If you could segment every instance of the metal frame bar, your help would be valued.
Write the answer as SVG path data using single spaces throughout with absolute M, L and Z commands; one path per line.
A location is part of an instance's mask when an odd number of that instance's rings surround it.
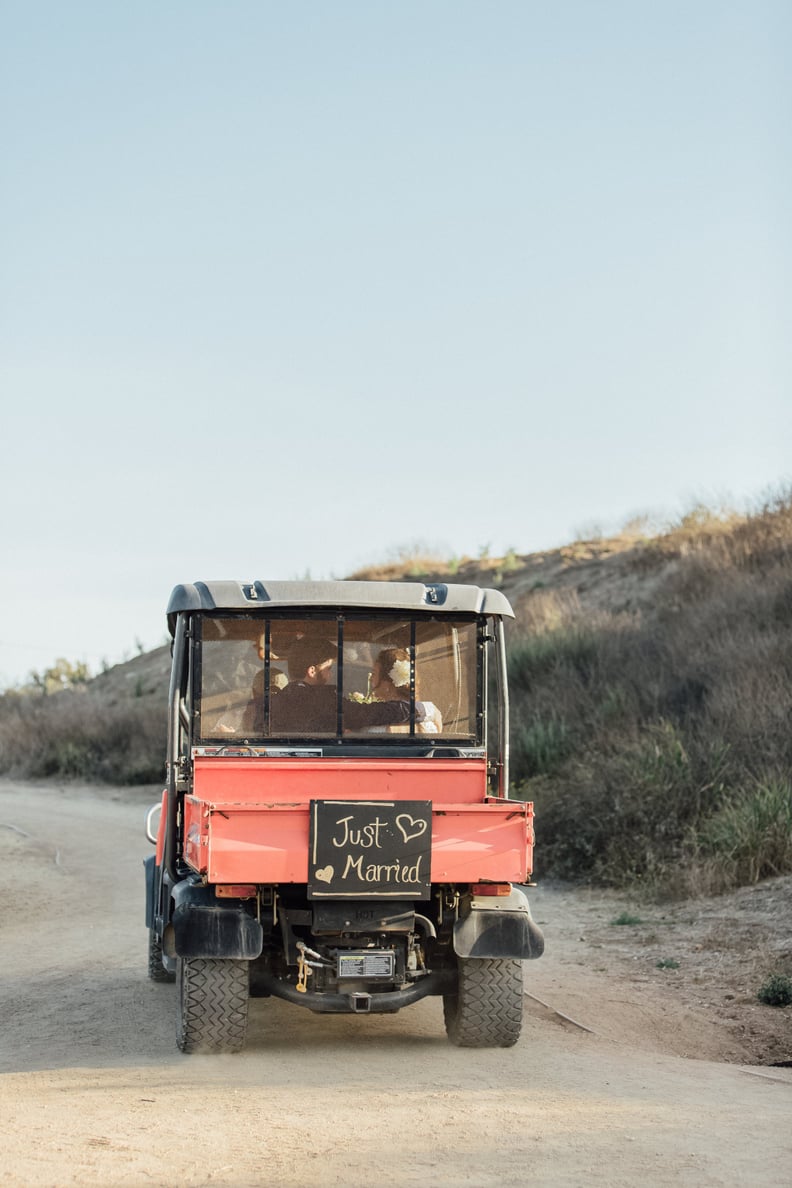
M 336 735 L 338 740 L 343 737 L 343 710 L 344 706 L 343 695 L 344 662 L 344 616 L 340 613 L 337 617 L 337 684 L 336 707 Z
M 498 764 L 499 778 L 498 785 L 499 795 L 508 798 L 510 773 L 509 766 L 509 719 L 510 715 L 507 666 L 504 623 L 502 619 L 497 619 L 496 625 L 498 668 L 498 681 L 500 690 L 498 732 L 499 749 Z
M 409 697 L 410 705 L 410 726 L 409 735 L 411 739 L 414 739 L 416 732 L 415 709 L 416 711 L 416 674 L 415 670 L 416 662 L 416 621 L 414 617 L 410 621 L 410 641 L 409 645 L 410 675 Z
M 263 634 L 265 638 L 264 657 L 264 729 L 266 734 L 269 735 L 270 724 L 271 688 L 270 690 L 271 668 L 270 643 L 270 635 L 271 631 L 270 620 L 269 618 L 265 620 L 265 629 Z
M 163 861 L 164 867 L 173 882 L 177 881 L 175 866 L 177 849 L 178 807 L 177 783 L 180 772 L 180 708 L 184 654 L 187 635 L 187 615 L 183 613 L 178 616 L 174 638 L 169 694 L 167 779 L 167 813 Z

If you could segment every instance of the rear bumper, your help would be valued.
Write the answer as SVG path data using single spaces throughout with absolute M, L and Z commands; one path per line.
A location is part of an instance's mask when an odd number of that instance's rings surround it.
M 373 1013 L 394 1012 L 427 996 L 441 994 L 453 991 L 454 977 L 452 971 L 436 971 L 428 974 L 412 985 L 397 991 L 367 993 L 353 992 L 348 993 L 300 992 L 294 986 L 268 974 L 256 974 L 257 989 L 318 1013 Z

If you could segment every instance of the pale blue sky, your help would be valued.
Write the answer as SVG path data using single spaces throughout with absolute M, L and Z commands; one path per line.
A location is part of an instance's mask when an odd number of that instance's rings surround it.
M 790 81 L 792 5 L 782 1 L 394 3 L 139 2 L 4 0 L 0 15 L 3 604 L 0 682 L 16 680 L 62 655 L 96 664 L 163 639 L 165 603 L 174 583 L 199 579 L 340 576 L 419 541 L 447 556 L 559 546 L 593 521 L 608 530 L 643 510 L 674 513 L 693 500 L 749 499 L 792 475 Z

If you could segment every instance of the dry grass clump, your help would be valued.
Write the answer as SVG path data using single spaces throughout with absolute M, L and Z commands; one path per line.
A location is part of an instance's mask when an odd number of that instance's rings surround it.
M 344 580 L 361 581 L 393 581 L 420 580 L 453 575 L 448 561 L 429 555 L 415 555 L 406 565 L 397 560 L 378 563 L 363 567 L 353 572 Z
M 792 549 L 792 502 L 789 490 L 783 490 L 767 497 L 762 506 L 749 515 L 729 508 L 710 508 L 698 504 L 677 522 L 644 542 L 643 556 L 637 554 L 637 564 L 649 564 L 674 558 L 699 556 L 708 571 L 723 566 L 753 571 L 789 559 Z
M 645 547 L 663 566 L 651 605 L 627 612 L 585 612 L 571 593 L 541 591 L 525 600 L 525 619 L 510 641 L 510 672 L 513 695 L 513 765 L 522 793 L 538 805 L 538 852 L 543 869 L 567 877 L 586 877 L 617 885 L 640 881 L 654 888 L 716 891 L 792 869 L 792 792 L 789 781 L 792 749 L 792 499 L 778 498 L 751 517 L 709 520 L 701 514 Z
M 460 561 L 455 558 L 443 558 L 438 551 L 422 542 L 416 542 L 396 548 L 389 558 L 381 562 L 362 567 L 349 575 L 347 580 L 370 581 L 396 581 L 408 579 L 418 580 L 430 577 L 452 576 L 458 572 Z

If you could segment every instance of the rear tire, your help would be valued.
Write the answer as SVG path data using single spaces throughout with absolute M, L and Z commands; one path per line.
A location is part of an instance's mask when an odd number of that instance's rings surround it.
M 244 1047 L 247 1025 L 249 993 L 249 963 L 244 960 L 179 958 L 177 962 L 177 1045 L 182 1052 L 189 1053 L 203 1052 L 222 1053 L 238 1052 Z
M 466 958 L 457 960 L 457 993 L 443 995 L 445 1028 L 449 1039 L 456 1046 L 472 1048 L 509 1047 L 517 1043 L 521 1032 L 523 1007 L 523 987 L 522 964 L 519 960 Z
M 159 983 L 172 983 L 175 979 L 175 974 L 164 968 L 162 944 L 152 928 L 150 928 L 148 938 L 148 976 L 150 980 Z

